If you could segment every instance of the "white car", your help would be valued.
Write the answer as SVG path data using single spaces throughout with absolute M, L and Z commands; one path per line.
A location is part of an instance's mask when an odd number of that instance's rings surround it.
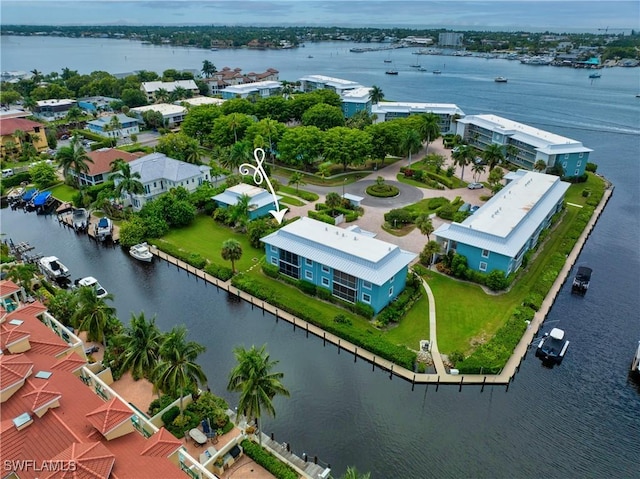
M 473 190 L 477 189 L 481 189 L 483 188 L 483 184 L 478 182 L 472 182 L 467 185 L 467 188 Z

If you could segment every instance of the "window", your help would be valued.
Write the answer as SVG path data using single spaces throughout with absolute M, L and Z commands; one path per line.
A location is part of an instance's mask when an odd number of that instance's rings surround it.
M 394 289 L 392 285 L 389 289 L 389 296 L 390 298 L 393 294 Z
M 278 264 L 278 258 L 276 256 L 272 256 L 274 257 L 271 257 L 271 262 L 272 264 L 277 266 Z
M 569 159 L 569 154 L 565 154 L 564 157 L 564 159 Z
M 574 173 L 575 176 L 579 176 L 579 169 L 576 169 Z
M 333 295 L 334 295 L 348 302 L 355 303 L 357 295 L 357 279 L 356 277 L 340 271 L 334 271 L 333 284 Z
M 488 258 L 489 256 L 489 251 L 485 249 L 483 249 L 482 253 L 482 257 L 484 258 Z
M 307 258 L 305 258 L 305 263 L 307 266 L 311 266 L 313 265 L 313 261 L 311 259 Z
M 363 288 L 368 289 L 370 290 L 371 288 L 371 283 L 368 281 L 364 281 L 363 279 Z
M 326 273 L 330 273 L 328 272 L 330 271 L 328 266 L 322 265 L 322 272 Z
M 562 164 L 563 168 L 566 168 L 567 166 L 567 162 L 563 162 Z
M 325 277 L 324 278 L 323 276 L 321 281 L 323 286 L 327 286 L 328 288 L 329 284 L 329 279 Z
M 298 255 L 285 250 L 281 250 L 280 253 L 279 271 L 282 273 L 295 279 L 300 279 L 300 267 L 300 263 Z
M 391 283 L 393 283 L 395 279 L 395 275 L 391 277 L 390 282 Z
M 158 187 L 157 186 L 156 182 L 154 182 L 153 185 L 154 188 Z
M 579 154 L 579 158 L 583 158 L 584 154 L 585 153 L 581 152 Z
M 363 293 L 362 297 L 362 301 L 367 304 L 370 304 L 371 302 L 371 296 L 369 294 L 365 293 Z
M 310 271 L 305 271 L 305 279 L 307 279 L 311 281 L 313 280 L 313 273 Z
M 480 262 L 479 269 L 481 271 L 486 271 L 487 267 L 487 263 L 485 262 Z
M 272 252 L 276 252 L 278 251 L 277 247 L 273 246 L 275 245 L 270 245 L 270 248 Z
M 581 160 L 578 160 L 576 166 L 579 167 L 581 166 Z

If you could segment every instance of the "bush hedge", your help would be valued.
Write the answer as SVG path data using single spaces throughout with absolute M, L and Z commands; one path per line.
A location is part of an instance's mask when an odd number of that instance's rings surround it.
M 241 443 L 244 453 L 278 479 L 298 479 L 299 475 L 295 470 L 288 465 L 282 462 L 258 444 L 255 443 L 245 438 Z
M 308 216 L 313 219 L 333 225 L 335 225 L 335 219 L 330 216 L 327 214 L 310 210 L 309 212 L 308 210 Z
M 383 185 L 373 184 L 366 188 L 365 192 L 371 196 L 385 198 L 398 196 L 399 192 L 398 188 L 392 185 L 388 185 L 384 184 Z
M 213 263 L 209 263 L 204 267 L 204 271 L 209 274 L 223 281 L 226 281 L 232 278 L 233 274 L 232 270 L 228 267 L 219 265 Z

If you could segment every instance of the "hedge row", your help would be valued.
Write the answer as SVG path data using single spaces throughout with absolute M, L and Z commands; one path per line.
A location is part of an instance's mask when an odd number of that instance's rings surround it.
M 298 479 L 299 475 L 288 465 L 282 462 L 258 444 L 255 443 L 245 438 L 241 443 L 244 453 L 278 479 Z
M 160 245 L 156 245 L 157 248 L 166 253 L 198 269 L 200 269 L 217 278 L 227 282 L 232 276 L 232 272 L 230 268 L 207 262 L 209 261 L 197 253 L 189 253 L 173 245 L 165 243 L 161 243 Z
M 308 211 L 308 216 L 313 219 L 333 225 L 335 225 L 335 219 L 330 216 L 327 214 L 320 212 L 318 212 L 311 210 Z
M 232 280 L 232 284 L 239 289 L 256 297 L 303 320 L 315 325 L 352 343 L 357 346 L 408 369 L 412 369 L 416 359 L 416 353 L 403 346 L 394 345 L 386 340 L 381 333 L 375 333 L 369 330 L 365 331 L 351 328 L 348 323 L 334 322 L 333 318 L 329 318 L 322 312 L 314 308 L 312 304 L 302 296 L 299 301 L 290 297 L 283 299 L 265 283 L 257 281 L 243 274 L 238 274 Z M 317 291 L 323 291 L 322 287 Z

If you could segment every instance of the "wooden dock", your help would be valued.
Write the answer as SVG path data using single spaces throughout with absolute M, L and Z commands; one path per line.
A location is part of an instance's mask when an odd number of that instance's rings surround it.
M 95 233 L 97 224 L 100 218 L 90 215 L 89 220 L 89 224 L 86 232 L 89 238 L 95 241 L 99 241 L 98 240 Z M 58 219 L 61 224 L 72 229 L 73 229 L 73 221 L 71 213 L 64 214 L 59 214 Z M 120 239 L 120 234 L 119 227 L 114 222 L 113 227 L 112 237 L 110 241 L 105 242 L 110 243 L 118 244 Z

